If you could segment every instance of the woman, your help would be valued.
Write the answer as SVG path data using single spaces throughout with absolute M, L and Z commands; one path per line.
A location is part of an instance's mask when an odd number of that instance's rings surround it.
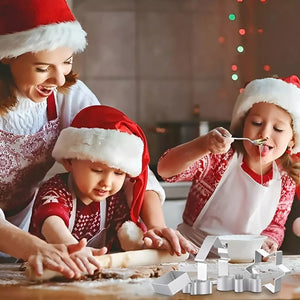
M 61 130 L 70 125 L 73 118 L 79 111 L 88 106 L 99 104 L 97 98 L 81 81 L 77 80 L 77 75 L 72 72 L 73 54 L 83 51 L 86 45 L 86 34 L 74 17 L 64 0 L 37 0 L 23 1 L 13 0 L 0 2 L 1 15 L 0 20 L 0 114 L 1 161 L 0 198 L 0 205 L 3 210 L 7 221 L 24 230 L 28 230 L 34 196 L 38 186 L 54 163 L 51 153 L 55 142 Z M 178 233 L 166 228 L 161 209 L 160 198 L 164 200 L 164 193 L 154 176 L 150 173 L 144 202 L 141 212 L 143 219 L 149 230 L 147 234 L 153 247 L 162 247 L 173 250 L 178 254 L 189 249 L 187 241 Z M 104 253 L 105 249 L 101 249 L 94 253 Z M 162 240 L 159 235 L 167 238 Z M 97 262 L 90 262 L 97 266 Z M 84 265 L 81 270 L 86 271 Z

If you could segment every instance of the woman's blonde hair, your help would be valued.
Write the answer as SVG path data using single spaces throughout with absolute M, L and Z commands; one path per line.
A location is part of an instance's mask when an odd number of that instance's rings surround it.
M 287 153 L 289 152 L 285 152 L 282 156 L 278 158 L 279 161 L 281 166 L 287 173 L 295 182 L 296 184 L 300 184 L 300 160 L 295 160 Z M 238 153 L 240 153 L 244 154 L 245 152 L 242 141 L 235 141 L 232 145 L 233 149 Z M 242 126 L 238 129 L 234 131 L 232 131 L 232 135 L 238 137 L 242 137 L 243 133 L 244 123 L 248 113 L 246 113 L 242 121 Z
M 10 110 L 17 104 L 16 89 L 13 77 L 11 73 L 9 65 L 0 62 L 0 115 L 6 114 Z M 76 83 L 78 75 L 72 71 L 65 76 L 66 80 L 63 86 L 57 88 L 58 91 L 64 94 L 66 94 L 68 90 L 72 85 Z

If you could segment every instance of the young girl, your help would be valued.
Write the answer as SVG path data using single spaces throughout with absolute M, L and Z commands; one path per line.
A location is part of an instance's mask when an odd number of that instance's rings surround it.
M 250 82 L 239 96 L 234 107 L 231 124 L 231 134 L 223 128 L 217 128 L 187 143 L 166 151 L 160 159 L 158 166 L 158 172 L 166 180 L 170 182 L 181 181 L 193 181 L 183 215 L 183 223 L 178 226 L 178 230 L 197 245 L 201 244 L 206 235 L 241 234 L 261 234 L 267 237 L 262 249 L 271 252 L 279 249 L 284 237 L 285 223 L 293 202 L 296 185 L 299 181 L 299 164 L 292 161 L 290 154 L 299 152 L 300 148 L 300 81 L 295 75 L 284 79 L 266 78 Z M 261 139 L 266 139 L 265 143 L 260 146 L 255 145 L 246 140 L 242 141 L 235 141 L 232 137 L 247 137 L 252 140 Z
M 138 125 L 121 112 L 111 107 L 100 105 L 87 107 L 77 114 L 70 127 L 62 130 L 53 151 L 53 155 L 56 160 L 62 163 L 69 172 L 57 175 L 46 182 L 40 188 L 35 201 L 30 232 L 42 238 L 51 243 L 73 244 L 84 237 L 88 240 L 88 244 L 96 248 L 107 247 L 109 251 L 114 245 L 114 250 L 121 250 L 117 236 L 118 229 L 126 221 L 130 220 L 143 228 L 140 218 L 140 213 L 144 197 L 148 173 L 149 155 L 145 135 Z M 128 202 L 122 189 L 126 176 L 134 181 L 133 198 Z M 83 262 L 93 258 L 86 247 L 75 256 Z M 143 247 L 143 235 L 141 230 L 135 245 L 129 249 L 122 246 L 123 250 L 138 249 Z M 182 237 L 180 246 L 187 251 L 193 252 L 192 246 Z M 131 241 L 124 241 L 123 245 L 127 243 Z
M 0 33 L 0 129 L 1 150 L 0 204 L 5 216 L 2 223 L 9 222 L 27 232 L 30 220 L 34 194 L 46 174 L 54 163 L 51 153 L 56 140 L 61 130 L 69 126 L 75 115 L 82 109 L 89 106 L 99 104 L 98 99 L 81 81 L 77 80 L 77 75 L 72 72 L 73 54 L 83 51 L 86 45 L 86 34 L 71 12 L 65 0 L 46 0 L 42 1 L 32 0 L 23 1 L 16 0 L 0 1 L 1 20 Z M 164 192 L 152 172 L 149 169 L 149 177 L 141 214 L 149 230 L 146 233 L 155 245 L 163 243 L 162 247 L 172 247 L 177 253 L 181 252 L 178 234 L 166 229 L 161 208 L 161 203 L 164 199 Z M 11 254 L 16 246 L 15 242 L 11 239 L 5 242 L 9 247 L 0 244 L 0 248 Z M 44 261 L 49 262 L 48 254 L 46 252 Z M 4 228 L 0 224 L 0 231 Z M 63 258 L 66 253 L 61 253 Z

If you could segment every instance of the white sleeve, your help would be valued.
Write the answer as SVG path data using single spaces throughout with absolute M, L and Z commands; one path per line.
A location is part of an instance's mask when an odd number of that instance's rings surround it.
M 100 105 L 100 101 L 97 98 L 92 92 L 82 81 L 78 80 L 73 86 L 71 86 L 67 94 L 57 93 L 56 96 L 57 112 L 59 117 L 61 129 L 68 127 L 71 123 L 76 114 L 84 108 L 93 105 Z
M 152 190 L 156 192 L 159 195 L 161 203 L 162 205 L 164 202 L 166 197 L 165 192 L 163 188 L 160 184 L 156 177 L 150 168 L 148 168 L 148 179 L 147 183 L 146 190 Z
M 164 203 L 165 199 L 165 192 L 164 190 L 157 179 L 154 174 L 148 166 L 148 179 L 147 183 L 146 190 L 151 190 L 157 193 L 160 199 L 161 205 Z M 133 198 L 133 191 L 134 183 L 130 181 L 130 177 L 126 177 L 123 187 L 126 196 L 127 202 L 129 207 L 131 207 Z
M 5 215 L 2 209 L 0 207 L 0 219 L 5 219 Z

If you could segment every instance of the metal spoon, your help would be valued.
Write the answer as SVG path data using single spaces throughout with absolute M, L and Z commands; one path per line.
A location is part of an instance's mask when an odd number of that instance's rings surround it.
M 257 146 L 259 146 L 263 144 L 267 141 L 268 138 L 262 138 L 254 140 L 248 139 L 250 138 L 242 137 L 231 137 L 232 139 L 237 140 L 246 140 Z M 221 134 L 225 137 L 230 137 L 228 136 L 227 136 L 223 134 Z
M 248 139 L 250 138 L 246 138 L 230 137 L 233 138 L 235 140 L 246 140 L 257 146 L 263 145 L 267 140 L 267 138 L 262 138 L 254 140 Z

